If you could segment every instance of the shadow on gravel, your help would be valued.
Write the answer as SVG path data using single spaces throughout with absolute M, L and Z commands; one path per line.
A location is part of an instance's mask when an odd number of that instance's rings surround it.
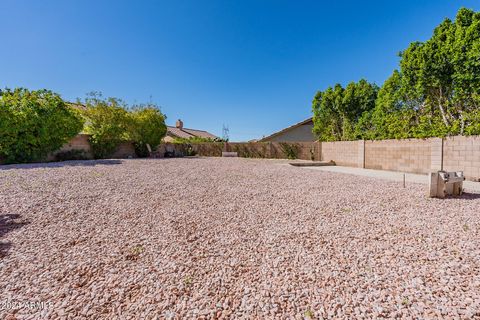
M 475 200 L 480 199 L 480 193 L 472 193 L 466 192 L 459 196 L 449 196 L 442 200 L 464 199 L 465 200 Z
M 0 259 L 6 256 L 12 245 L 11 242 L 2 241 L 2 237 L 6 235 L 9 232 L 25 226 L 29 222 L 21 221 L 14 221 L 20 219 L 20 215 L 16 214 L 0 214 Z
M 73 166 L 82 166 L 91 167 L 99 165 L 115 165 L 122 164 L 122 160 L 116 160 L 110 159 L 108 160 L 77 160 L 57 162 L 40 163 L 18 164 L 4 165 L 0 165 L 0 170 L 23 169 L 48 168 L 55 168 Z

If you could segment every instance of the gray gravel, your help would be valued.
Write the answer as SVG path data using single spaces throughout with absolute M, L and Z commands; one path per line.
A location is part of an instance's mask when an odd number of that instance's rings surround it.
M 412 185 L 405 190 L 396 182 L 290 167 L 277 161 L 224 158 L 93 161 L 11 166 L 0 167 L 0 318 L 23 319 L 164 319 L 204 318 L 283 319 L 366 319 L 389 318 L 422 319 L 480 319 L 480 197 L 474 194 L 447 200 L 430 199 L 425 196 L 425 185 Z

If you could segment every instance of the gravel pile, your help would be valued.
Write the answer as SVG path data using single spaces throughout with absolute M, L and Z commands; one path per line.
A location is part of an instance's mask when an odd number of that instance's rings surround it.
M 292 167 L 274 161 L 225 158 L 174 159 L 68 162 L 55 164 L 4 166 L 0 170 L 0 319 L 223 319 L 232 318 L 255 319 L 357 319 L 397 318 L 414 319 L 480 319 L 480 195 L 466 195 L 461 198 L 441 200 L 426 198 L 426 185 L 411 185 L 404 190 L 399 183 Z

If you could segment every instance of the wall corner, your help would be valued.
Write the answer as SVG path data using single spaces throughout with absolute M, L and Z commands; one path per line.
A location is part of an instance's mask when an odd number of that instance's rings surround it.
M 443 170 L 443 149 L 444 139 L 442 138 L 431 138 L 431 157 L 430 170 L 433 171 L 439 171 Z

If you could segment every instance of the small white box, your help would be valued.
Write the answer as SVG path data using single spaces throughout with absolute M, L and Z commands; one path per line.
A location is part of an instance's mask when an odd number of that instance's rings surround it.
M 238 157 L 238 153 L 236 152 L 222 152 L 222 157 Z

